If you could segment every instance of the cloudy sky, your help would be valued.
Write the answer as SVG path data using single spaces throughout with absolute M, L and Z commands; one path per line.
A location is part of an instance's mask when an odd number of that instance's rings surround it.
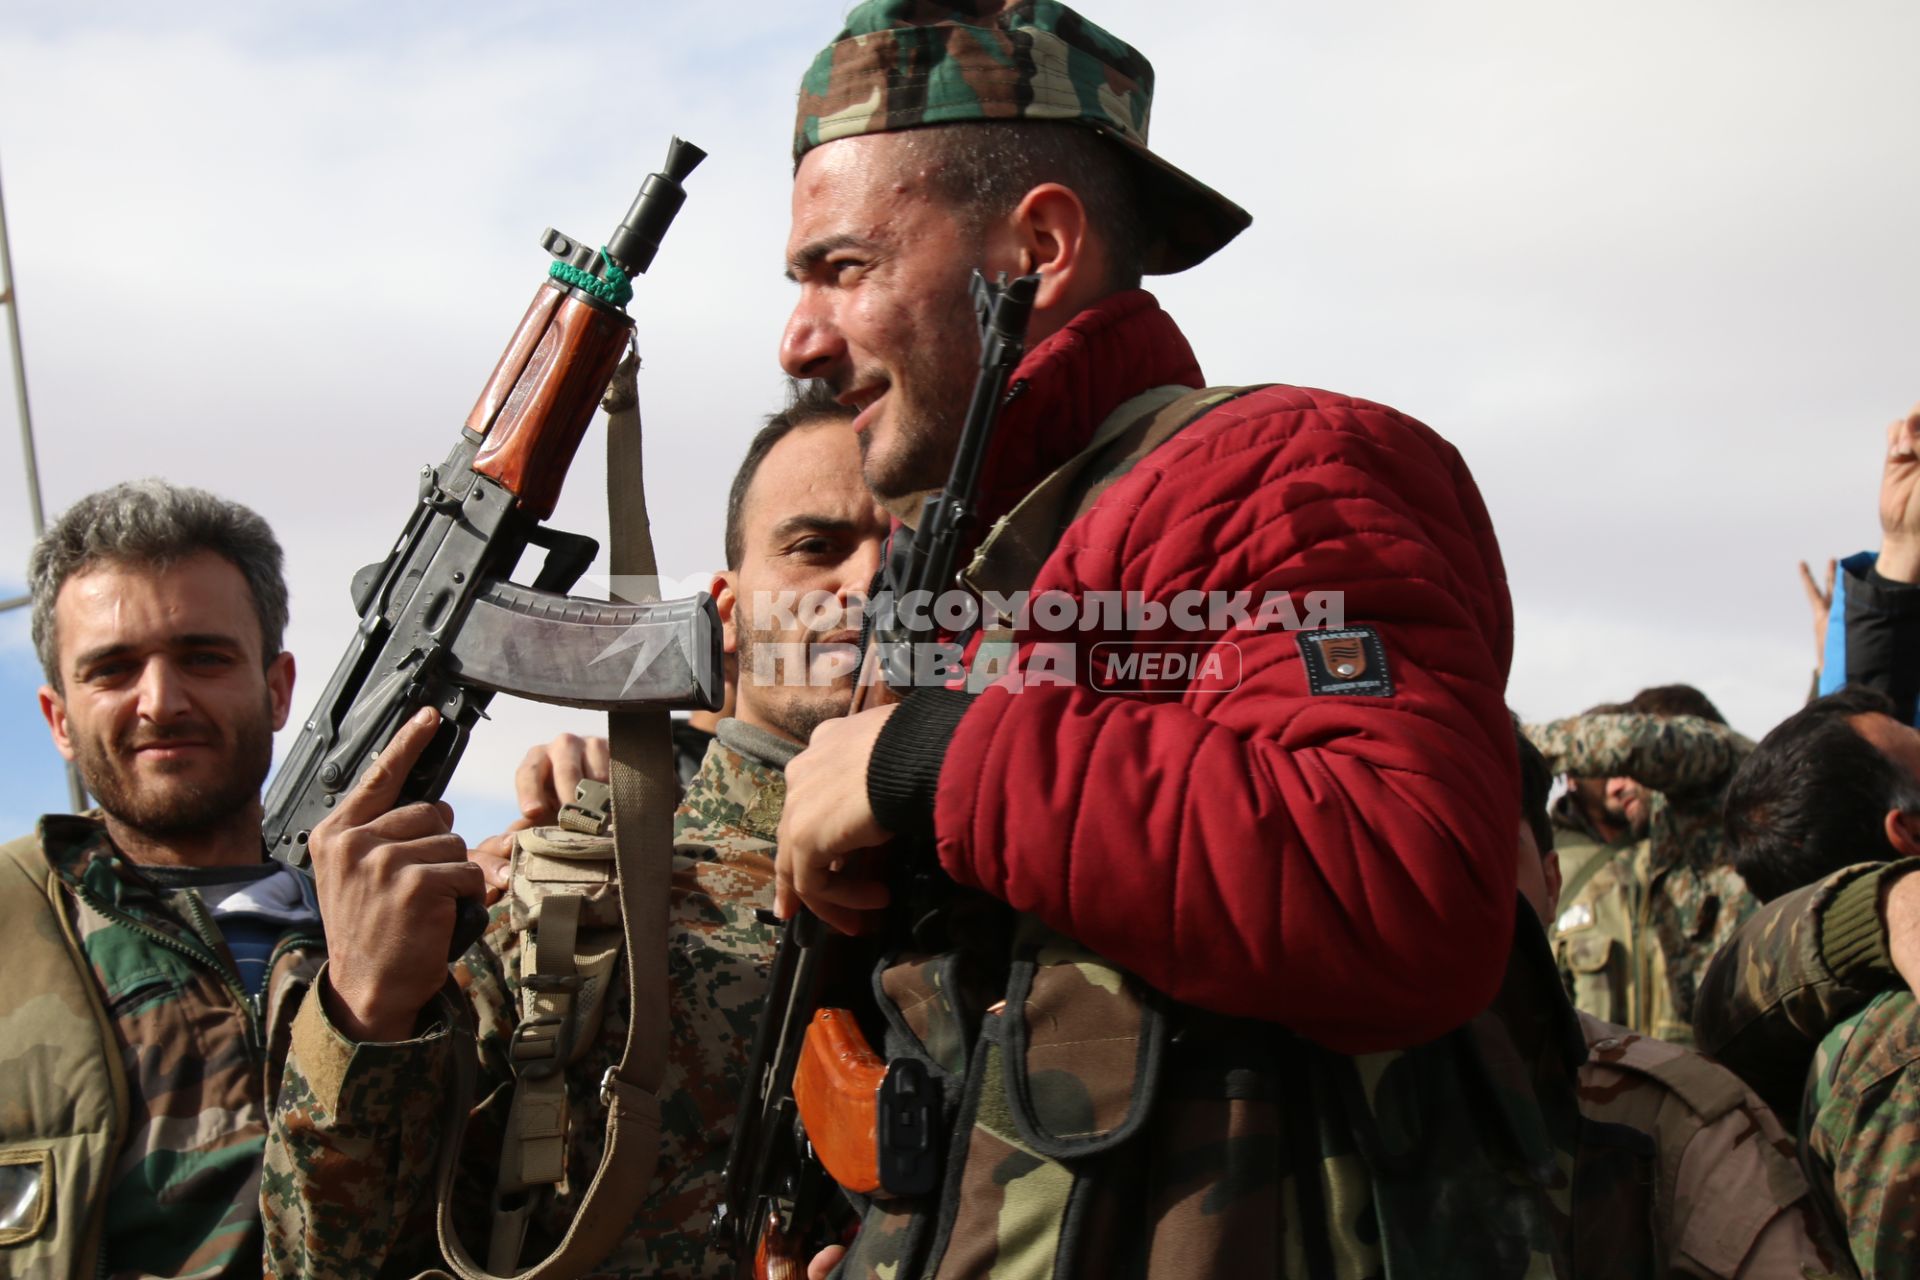
M 1813 647 L 1793 562 L 1873 545 L 1880 429 L 1920 396 L 1920 76 L 1920 7 L 1898 0 L 1818 6 L 1774 0 L 1312 4 L 1231 0 L 1205 8 L 1135 0 L 1087 0 L 1086 12 L 1156 61 L 1155 146 L 1253 211 L 1255 226 L 1213 262 L 1155 288 L 1195 341 L 1211 381 L 1317 384 L 1397 405 L 1448 434 L 1473 465 L 1502 535 L 1519 621 L 1511 700 L 1528 717 L 1548 717 L 1671 679 L 1700 684 L 1747 733 L 1764 732 L 1804 695 Z M 364 2 L 136 6 L 73 0 L 0 0 L 0 152 L 44 489 L 52 511 L 102 484 L 153 473 L 210 488 L 260 509 L 287 544 L 302 709 L 328 675 L 352 627 L 347 581 L 398 532 L 420 463 L 441 458 L 545 268 L 541 228 L 604 236 L 676 131 L 713 153 L 636 301 L 655 531 L 668 574 L 697 575 L 718 563 L 724 485 L 750 433 L 781 394 L 773 347 L 790 297 L 781 275 L 793 86 L 843 8 L 756 0 L 731 6 Z M 20 610 L 0 622 L 0 835 L 65 804 L 64 784 L 32 697 L 39 679 Z M 511 766 L 528 743 L 582 722 L 578 714 L 497 703 L 451 795 L 471 836 L 504 818 Z M 0 598 L 17 593 L 32 532 L 8 415 L 0 439 Z M 583 450 L 555 522 L 597 535 L 605 525 L 597 434 Z

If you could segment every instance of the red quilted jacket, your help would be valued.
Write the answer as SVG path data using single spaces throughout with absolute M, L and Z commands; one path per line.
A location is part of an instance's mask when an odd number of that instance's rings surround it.
M 1391 697 L 1310 695 L 1298 633 L 1237 627 L 1197 636 L 1165 629 L 1159 638 L 1236 646 L 1241 680 L 1233 689 L 1126 698 L 1077 684 L 948 696 L 946 717 L 914 698 L 888 728 L 896 740 L 939 726 L 933 825 L 945 870 L 1084 943 L 1181 1001 L 1226 1014 L 1273 1020 L 1340 1052 L 1361 1052 L 1420 1043 L 1462 1023 L 1488 1003 L 1502 973 L 1514 919 L 1518 775 L 1504 692 L 1513 632 L 1505 576 L 1488 516 L 1459 453 L 1428 428 L 1386 407 L 1317 390 L 1275 386 L 1216 409 L 1155 451 L 1070 528 L 1036 580 L 1035 591 L 1132 592 L 1163 602 L 1183 591 L 1344 592 L 1346 625 L 1376 628 L 1392 682 Z M 1202 385 L 1192 349 L 1150 295 L 1134 290 L 1086 312 L 1033 350 L 1014 377 L 1027 385 L 1005 412 L 981 491 L 990 519 L 1083 445 L 1115 406 L 1153 385 Z M 1104 639 L 1025 633 L 1020 641 Z

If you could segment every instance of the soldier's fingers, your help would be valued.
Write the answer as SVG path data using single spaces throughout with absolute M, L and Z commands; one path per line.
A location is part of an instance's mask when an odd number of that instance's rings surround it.
M 482 869 L 462 858 L 456 862 L 424 862 L 415 864 L 407 869 L 407 875 L 429 897 L 453 899 L 462 898 L 484 898 L 487 888 Z
M 511 845 L 511 834 L 502 834 L 488 839 L 468 849 L 468 860 L 480 866 L 491 891 L 497 891 L 506 888 L 509 876 Z
M 870 874 L 836 872 L 827 855 L 819 851 L 811 851 L 793 860 L 793 889 L 809 908 L 819 911 L 822 906 L 862 911 L 879 909 L 887 904 L 889 897 L 886 882 Z
M 865 932 L 868 913 L 822 903 L 817 905 L 809 904 L 809 908 L 825 924 L 843 935 L 857 936 Z
M 362 848 L 369 847 L 367 841 L 389 843 L 445 834 L 452 830 L 442 805 L 416 802 L 390 810 L 361 825 Z
M 890 891 L 884 881 L 854 878 L 837 875 L 809 888 L 798 888 L 801 896 L 808 906 L 817 910 L 822 904 L 860 911 L 880 910 L 890 902 Z
M 425 866 L 468 862 L 468 851 L 466 843 L 461 837 L 450 833 L 388 843 L 382 846 L 383 855 L 398 867 Z
M 599 736 L 590 736 L 585 741 L 586 776 L 597 781 L 605 782 L 610 780 L 610 745 L 607 738 Z
M 776 916 L 783 920 L 792 918 L 796 911 L 798 899 L 793 886 L 793 861 L 784 844 L 777 843 L 778 850 L 775 862 L 774 909 Z
M 405 778 L 433 738 L 440 721 L 438 709 L 426 706 L 405 722 L 336 808 L 332 817 L 336 827 L 360 827 L 390 809 L 398 798 Z
M 1799 565 L 1801 583 L 1810 605 L 1816 608 L 1825 608 L 1828 603 L 1828 597 L 1821 590 L 1808 564 L 1803 560 Z
M 548 747 L 537 745 L 530 749 L 515 775 L 516 799 L 522 814 L 537 821 L 543 817 L 551 807 L 550 797 L 553 791 L 552 763 Z
M 551 809 L 556 817 L 558 809 L 573 800 L 585 768 L 585 742 L 576 735 L 565 734 L 556 738 L 549 748 L 549 755 L 553 763 Z
M 847 1251 L 842 1245 L 831 1245 L 820 1251 L 809 1261 L 807 1271 L 807 1280 L 827 1280 L 832 1270 L 836 1266 Z

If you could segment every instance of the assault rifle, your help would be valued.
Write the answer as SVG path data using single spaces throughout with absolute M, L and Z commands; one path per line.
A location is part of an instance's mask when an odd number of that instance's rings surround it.
M 818 918 L 803 908 L 782 930 L 729 1152 L 723 1194 L 710 1229 L 717 1245 L 735 1259 L 736 1274 L 760 1280 L 802 1275 L 810 1254 L 827 1243 L 824 1218 L 834 1183 L 856 1195 L 889 1198 L 929 1194 L 937 1182 L 940 1095 L 922 1063 L 909 1057 L 887 1062 L 875 1053 L 853 1012 L 826 1006 L 831 988 L 863 985 L 866 976 Z M 978 475 L 1013 372 L 1024 354 L 1026 330 L 1039 280 L 1034 274 L 990 285 L 975 271 L 970 286 L 981 329 L 981 363 L 947 486 L 925 500 L 898 590 L 884 595 L 872 618 L 872 631 L 852 710 L 858 712 L 883 681 L 904 689 L 913 679 L 915 646 L 934 639 L 929 608 L 918 610 L 926 625 L 915 629 L 897 603 L 921 591 L 933 595 L 954 585 L 958 554 L 974 532 Z
M 566 595 L 599 551 L 594 538 L 547 527 L 567 471 L 633 330 L 630 278 L 645 271 L 686 196 L 682 184 L 706 153 L 675 137 L 663 170 L 648 176 L 625 217 L 599 251 L 549 227 L 540 242 L 554 260 L 443 464 L 421 467 L 416 502 L 390 555 L 354 576 L 351 596 L 360 621 L 331 680 L 307 719 L 265 799 L 264 838 L 276 858 L 304 866 L 310 832 L 411 715 L 426 705 L 440 709 L 441 728 L 402 788 L 402 803 L 437 799 L 445 788 L 494 692 L 587 709 L 616 710 L 644 705 L 717 709 L 723 696 L 719 624 L 708 596 L 626 605 Z M 479 900 L 462 901 L 450 960 L 477 939 L 487 919 Z M 530 544 L 546 552 L 539 571 L 527 586 L 509 580 Z

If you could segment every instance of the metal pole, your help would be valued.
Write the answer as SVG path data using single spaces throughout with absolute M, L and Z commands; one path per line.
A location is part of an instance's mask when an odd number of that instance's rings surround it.
M 16 402 L 21 434 L 33 531 L 37 539 L 44 530 L 44 513 L 38 481 L 37 458 L 32 431 L 24 358 L 20 331 L 18 298 L 15 290 L 4 204 L 3 189 L 0 189 L 0 276 L 4 276 L 4 287 L 0 292 L 7 304 L 9 337 L 15 378 Z
M 45 522 L 39 482 L 36 450 L 32 431 L 24 357 L 20 330 L 18 302 L 5 214 L 3 189 L 0 189 L 0 279 L 0 303 L 4 303 L 7 314 L 18 413 L 33 533 L 36 539 L 44 532 Z M 76 767 L 69 762 L 67 769 L 71 804 L 75 814 L 87 809 L 87 793 Z M 0 609 L 9 609 L 30 603 L 30 596 L 4 602 Z

